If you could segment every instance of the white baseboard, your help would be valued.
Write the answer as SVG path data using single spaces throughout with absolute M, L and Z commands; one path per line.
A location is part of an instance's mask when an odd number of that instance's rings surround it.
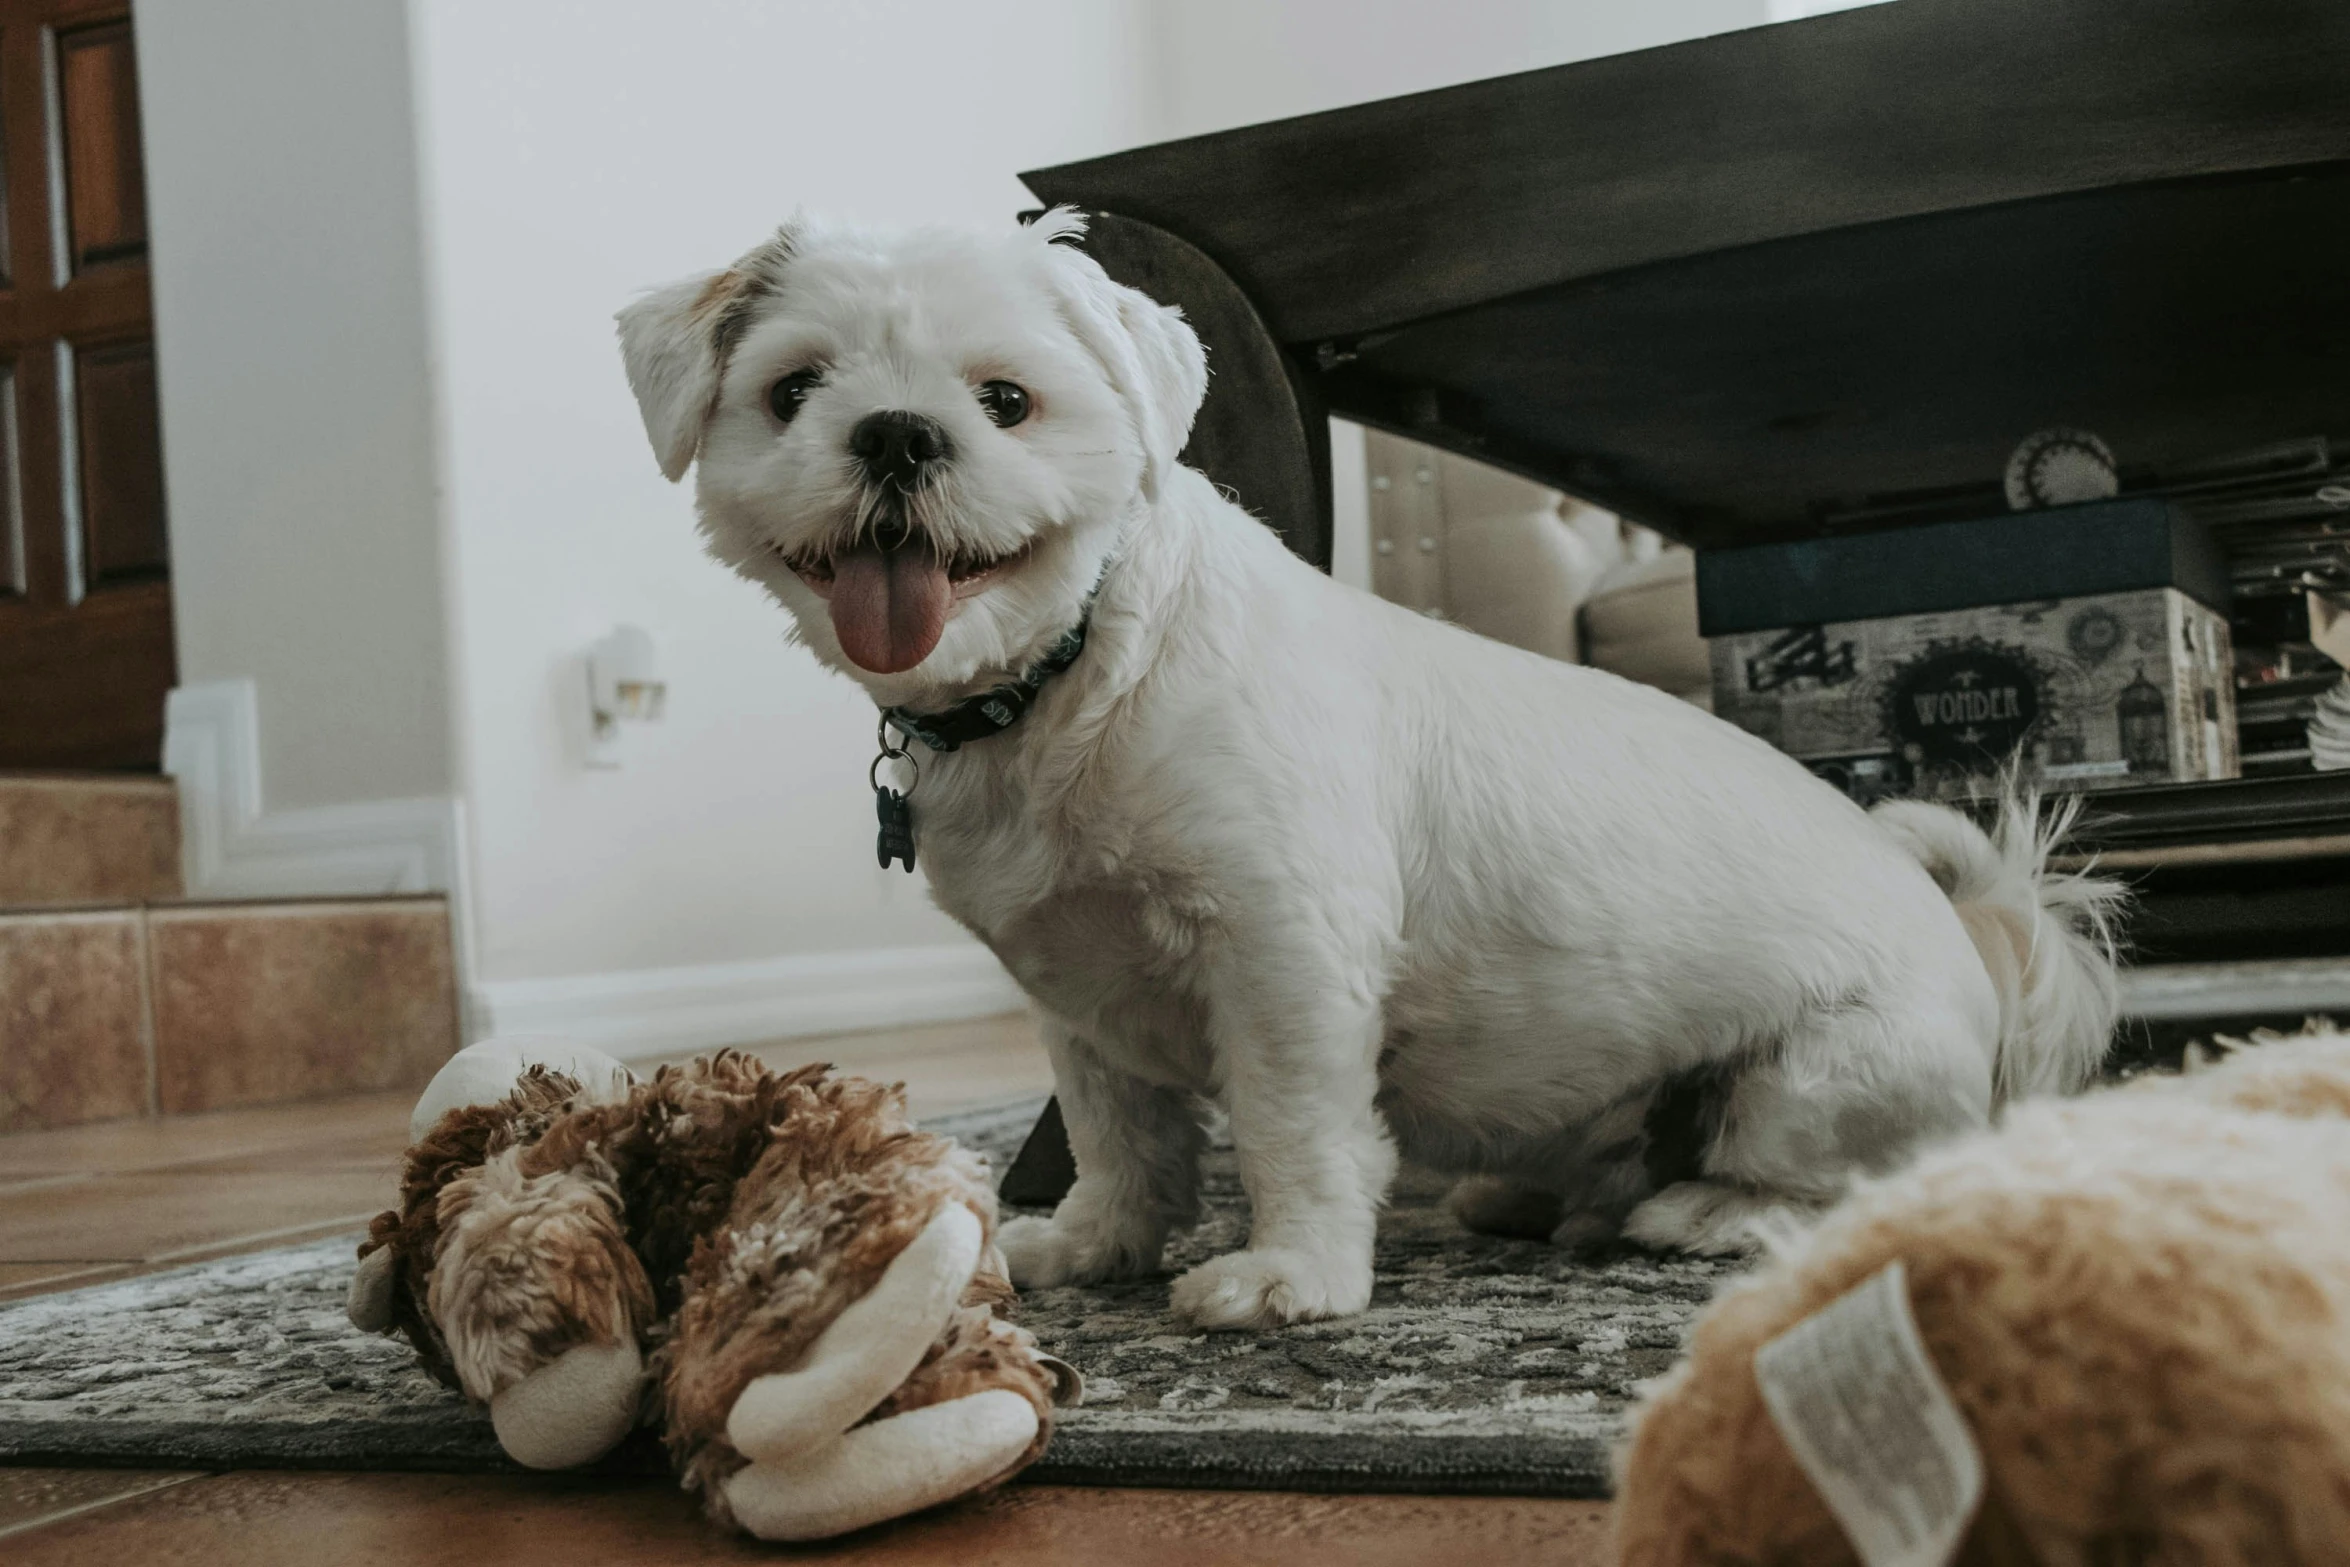
M 194 898 L 236 898 L 444 893 L 459 902 L 463 868 L 461 803 L 448 797 L 390 799 L 272 812 L 263 807 L 256 690 L 251 680 L 241 679 L 179 687 L 169 694 L 163 768 L 179 785 L 185 889 Z
M 767 960 L 540 979 L 483 982 L 473 987 L 467 1009 L 477 1036 L 544 1033 L 595 1046 L 623 1059 L 674 1054 L 763 1040 L 996 1016 L 1025 1005 L 1021 991 L 990 952 L 974 944 L 797 955 Z

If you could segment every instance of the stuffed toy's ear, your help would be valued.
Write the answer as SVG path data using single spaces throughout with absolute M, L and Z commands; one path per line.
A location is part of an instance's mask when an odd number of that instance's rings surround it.
M 1084 1382 L 1082 1374 L 1075 1366 L 1055 1356 L 1039 1353 L 1034 1358 L 1053 1378 L 1053 1402 L 1057 1407 L 1072 1408 L 1081 1406 L 1084 1399 Z
M 1155 502 L 1186 441 L 1207 389 L 1208 370 L 1204 347 L 1177 307 L 1160 305 L 1143 293 L 1113 281 L 1093 258 L 1060 241 L 1084 233 L 1083 216 L 1059 207 L 1039 218 L 1028 230 L 1046 250 L 1063 316 L 1085 349 L 1094 357 L 1128 410 L 1140 443 L 1143 465 L 1141 485 L 1145 498 Z
M 362 1331 L 376 1333 L 386 1332 L 393 1324 L 393 1297 L 398 1275 L 398 1254 L 391 1246 L 382 1246 L 370 1252 L 360 1260 L 347 1293 L 346 1312 L 351 1323 Z

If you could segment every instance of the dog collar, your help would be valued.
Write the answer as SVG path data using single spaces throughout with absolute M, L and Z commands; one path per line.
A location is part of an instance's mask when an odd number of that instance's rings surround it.
M 877 846 L 878 863 L 885 871 L 893 861 L 901 861 L 909 874 L 915 867 L 915 844 L 909 798 L 919 780 L 919 769 L 907 745 L 892 742 L 892 729 L 938 753 L 953 752 L 967 743 L 999 734 L 1015 725 L 1033 705 L 1046 682 L 1073 665 L 1084 649 L 1093 604 L 1089 597 L 1083 617 L 1017 679 L 956 703 L 939 713 L 923 714 L 902 706 L 883 709 L 877 731 L 879 752 L 868 772 L 875 793 L 879 830 Z M 914 774 L 903 792 L 882 782 L 880 770 L 885 761 L 903 760 Z
M 1040 659 L 1015 680 L 958 702 L 938 714 L 924 714 L 902 706 L 884 709 L 884 722 L 936 752 L 951 752 L 972 741 L 986 738 L 1014 726 L 1034 703 L 1047 680 L 1071 667 L 1084 650 L 1090 619 L 1090 602 L 1083 618 L 1055 642 Z

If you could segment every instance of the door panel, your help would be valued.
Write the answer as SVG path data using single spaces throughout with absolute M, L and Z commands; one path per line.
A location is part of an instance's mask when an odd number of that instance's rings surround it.
M 128 19 L 55 32 L 56 98 L 60 108 L 67 199 L 63 204 L 72 270 L 143 258 L 147 248 L 143 163 L 140 147 L 135 65 Z
M 86 566 L 85 591 L 164 575 L 167 568 L 163 489 L 152 345 L 144 340 L 79 350 L 74 378 L 79 457 L 78 484 L 68 486 L 69 497 L 78 488 L 82 511 Z
M 169 557 L 154 360 L 135 58 L 129 8 L 119 0 L 0 0 L 0 181 L 6 277 L 0 280 L 0 767 L 153 770 L 160 765 L 164 700 L 175 679 L 168 573 Z
M 162 700 L 172 685 L 174 663 L 167 583 L 153 581 L 94 595 L 79 606 L 28 605 L 10 634 L 0 636 L 0 655 L 9 661 L 5 678 L 0 678 L 0 767 L 111 771 L 155 771 L 160 760 Z M 144 722 L 125 721 L 124 693 L 141 693 L 151 698 L 152 718 Z
M 28 588 L 25 530 L 19 475 L 19 427 L 16 364 L 13 356 L 0 361 L 0 604 L 22 599 Z

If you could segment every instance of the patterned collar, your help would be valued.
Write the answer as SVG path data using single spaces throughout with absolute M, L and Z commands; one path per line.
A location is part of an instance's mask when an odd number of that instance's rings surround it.
M 1033 705 L 1046 681 L 1071 667 L 1085 648 L 1092 605 L 1089 597 L 1084 616 L 1017 679 L 961 701 L 938 713 L 919 713 L 902 706 L 883 710 L 884 722 L 926 745 L 932 752 L 954 752 L 964 744 L 1003 732 L 1017 723 Z

